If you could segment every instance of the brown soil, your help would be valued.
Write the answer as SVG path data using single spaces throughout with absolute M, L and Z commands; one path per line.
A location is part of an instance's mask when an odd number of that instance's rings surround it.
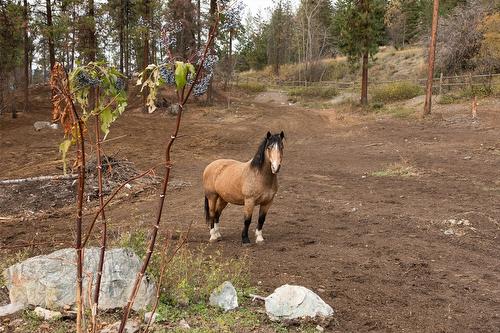
M 203 219 L 202 171 L 208 163 L 217 158 L 249 159 L 267 130 L 284 130 L 287 137 L 279 191 L 264 227 L 265 245 L 242 248 L 240 238 L 242 223 L 242 207 L 230 206 L 225 210 L 221 221 L 223 241 L 210 246 L 211 251 L 221 251 L 231 257 L 249 255 L 254 285 L 260 284 L 264 294 L 283 284 L 298 284 L 311 288 L 336 310 L 335 324 L 329 329 L 340 332 L 500 332 L 500 181 L 498 176 L 500 161 L 500 114 L 498 100 L 484 100 L 478 107 L 479 120 L 469 119 L 469 105 L 435 106 L 435 116 L 428 120 L 409 119 L 403 120 L 383 116 L 343 113 L 338 110 L 307 110 L 286 105 L 260 104 L 250 99 L 235 102 L 231 109 L 191 107 L 183 119 L 181 135 L 173 150 L 173 181 L 186 185 L 168 193 L 163 225 L 182 230 L 193 221 L 189 246 L 194 247 L 208 242 L 209 234 Z M 13 120 L 7 115 L 0 116 L 0 171 L 2 179 L 57 174 L 57 146 L 62 136 L 60 130 L 33 131 L 32 122 L 49 118 L 49 106 L 40 101 L 36 109 Z M 3 258 L 19 250 L 6 248 L 29 243 L 68 243 L 72 240 L 73 227 L 70 207 L 51 207 L 55 213 L 49 216 L 35 213 L 50 209 L 52 199 L 44 196 L 43 183 L 33 183 L 27 194 L 38 199 L 24 202 L 21 196 L 17 197 L 25 212 L 10 214 L 12 207 L 0 207 L 0 244 Z M 105 144 L 106 154 L 124 156 L 142 170 L 161 162 L 164 142 L 174 123 L 174 117 L 158 114 L 148 115 L 130 109 L 112 126 L 111 137 L 128 136 Z M 154 192 L 134 193 L 134 185 L 107 211 L 111 221 L 111 237 L 117 237 L 122 231 L 146 228 L 153 223 L 157 196 Z M 413 171 L 409 176 L 375 176 L 375 172 L 388 170 L 391 166 L 408 167 Z M 61 245 L 41 245 L 41 251 L 48 252 Z M 85 219 L 89 220 L 92 215 L 87 209 Z M 31 207 L 26 207 L 26 202 L 35 202 Z

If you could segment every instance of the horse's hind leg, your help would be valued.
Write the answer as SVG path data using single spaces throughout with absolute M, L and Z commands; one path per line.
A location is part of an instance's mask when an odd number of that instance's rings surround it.
M 218 196 L 216 195 L 210 195 L 206 197 L 207 221 L 207 222 L 210 226 L 210 242 L 214 242 L 218 240 L 215 229 L 216 211 L 216 207 Z
M 259 210 L 259 215 L 258 224 L 257 228 L 255 232 L 256 238 L 256 244 L 260 244 L 264 242 L 264 239 L 262 235 L 262 230 L 266 217 L 268 211 L 272 203 L 272 201 L 270 202 L 265 204 L 261 204 Z
M 225 201 L 220 197 L 219 197 L 216 203 L 215 218 L 214 228 L 215 232 L 215 235 L 219 241 L 222 237 L 220 233 L 220 226 L 219 221 L 221 214 L 223 210 L 227 205 L 227 202 Z

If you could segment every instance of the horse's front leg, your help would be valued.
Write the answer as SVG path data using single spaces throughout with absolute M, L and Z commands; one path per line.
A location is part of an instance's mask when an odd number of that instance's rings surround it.
M 258 224 L 257 228 L 255 232 L 256 238 L 256 244 L 260 244 L 264 242 L 264 239 L 262 235 L 262 230 L 266 217 L 268 211 L 272 203 L 272 201 L 265 204 L 261 204 L 259 210 L 259 215 Z
M 242 233 L 242 241 L 243 245 L 247 245 L 250 244 L 250 240 L 248 234 L 249 227 L 251 223 L 252 215 L 255 204 L 253 199 L 246 199 L 244 203 L 244 227 Z

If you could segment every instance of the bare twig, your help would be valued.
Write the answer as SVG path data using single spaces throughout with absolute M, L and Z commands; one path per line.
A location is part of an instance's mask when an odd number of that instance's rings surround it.
M 104 209 L 103 190 L 103 177 L 101 157 L 101 147 L 100 128 L 99 115 L 95 115 L 95 120 L 96 153 L 97 168 L 98 174 L 98 192 L 100 212 L 102 227 L 102 231 L 100 253 L 93 301 L 92 308 L 92 332 L 97 332 L 97 321 L 99 298 L 102 275 L 105 257 L 105 253 L 107 240 L 107 229 L 106 218 Z M 96 92 L 96 109 L 98 108 L 99 98 L 99 90 L 97 87 Z
M 218 22 L 218 16 L 210 30 L 208 39 L 197 71 L 195 77 L 186 94 L 184 96 L 184 87 L 181 92 L 177 91 L 179 111 L 177 115 L 175 128 L 173 134 L 172 134 L 165 150 L 165 171 L 162 188 L 160 194 L 157 208 L 156 221 L 153 226 L 151 236 L 141 269 L 138 273 L 130 296 L 125 307 L 124 308 L 122 320 L 119 328 L 118 333 L 123 333 L 127 321 L 142 280 L 148 266 L 153 253 L 160 224 L 168 183 L 170 178 L 171 162 L 170 152 L 179 131 L 184 106 L 188 99 L 193 89 L 195 83 L 197 82 L 207 55 L 208 51 L 214 40 L 216 35 Z
M 162 260 L 159 279 L 157 287 L 157 292 L 155 302 L 152 308 L 151 313 L 152 313 L 149 319 L 146 327 L 142 333 L 147 333 L 152 322 L 154 314 L 158 306 L 159 302 L 164 275 L 166 268 L 170 263 L 173 259 L 179 250 L 184 246 L 188 239 L 192 223 L 192 222 L 188 225 L 188 229 L 185 235 L 179 239 L 177 246 L 167 261 L 167 252 L 170 245 L 171 233 L 167 233 L 167 236 L 163 252 Z
M 92 232 L 94 226 L 101 212 L 124 187 L 131 182 L 138 179 L 143 177 L 151 173 L 157 168 L 164 164 L 159 164 L 140 174 L 129 179 L 118 186 L 114 191 L 104 203 L 98 210 L 95 214 L 87 233 L 83 241 L 83 246 L 85 247 L 89 239 Z
M 79 117 L 72 99 L 68 76 L 64 68 L 60 63 L 56 63 L 52 69 L 51 78 L 51 86 L 54 93 L 52 98 L 53 106 L 53 115 L 62 122 L 65 129 L 65 133 L 72 133 L 75 131 L 77 150 L 78 186 L 77 195 L 77 207 L 75 225 L 76 233 L 75 246 L 77 261 L 77 289 L 76 294 L 77 314 L 76 327 L 77 333 L 82 333 L 83 307 L 82 283 L 83 265 L 82 230 L 82 218 L 85 177 L 85 153 L 84 124 L 83 120 Z

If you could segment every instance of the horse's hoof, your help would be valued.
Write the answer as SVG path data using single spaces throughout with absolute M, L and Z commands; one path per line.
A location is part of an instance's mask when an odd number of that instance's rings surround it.
M 247 243 L 243 242 L 242 245 L 244 247 L 250 247 L 251 245 L 251 243 L 249 242 Z
M 258 244 L 259 246 L 264 244 L 264 240 L 257 240 L 256 242 L 257 246 Z
M 211 243 L 215 243 L 221 240 L 221 238 L 215 238 L 217 237 L 213 238 L 211 237 L 209 241 Z

